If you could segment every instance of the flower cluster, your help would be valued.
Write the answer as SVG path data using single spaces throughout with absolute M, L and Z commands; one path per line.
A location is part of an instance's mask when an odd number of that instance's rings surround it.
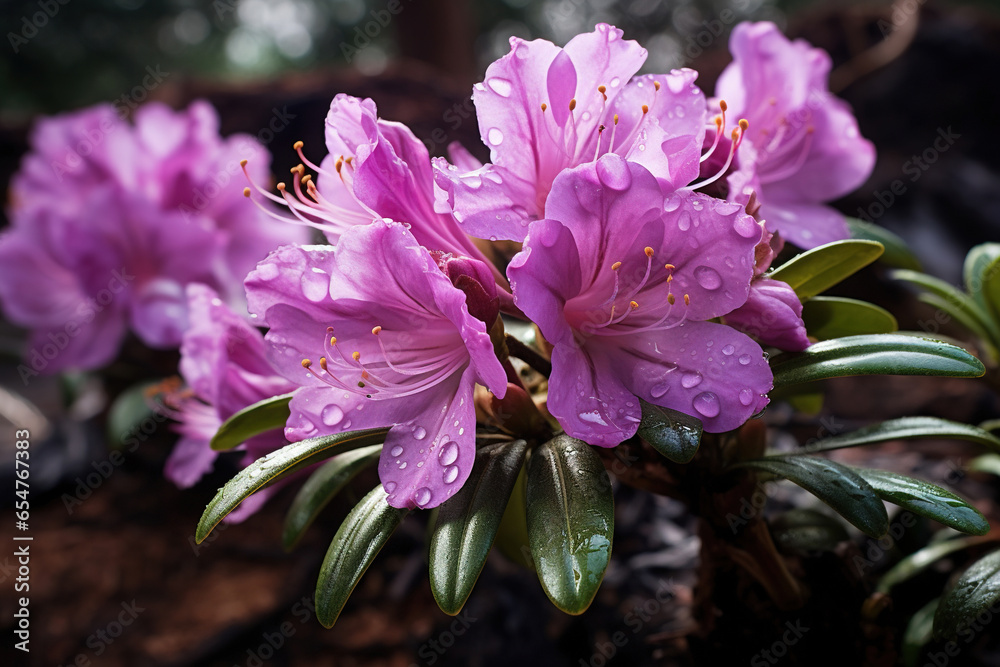
M 40 121 L 32 134 L 32 147 L 12 185 L 9 213 L 12 228 L 0 238 L 0 300 L 9 319 L 32 330 L 30 368 L 22 366 L 22 375 L 99 367 L 114 359 L 129 329 L 151 348 L 177 347 L 188 324 L 185 285 L 198 282 L 213 287 L 239 312 L 245 311 L 241 283 L 246 274 L 277 245 L 305 241 L 304 230 L 278 224 L 246 206 L 240 195 L 239 158 L 249 150 L 263 153 L 250 136 L 219 137 L 217 112 L 205 102 L 195 102 L 185 111 L 175 112 L 160 104 L 149 104 L 135 111 L 134 125 L 127 123 L 110 104 Z M 257 160 L 257 178 L 265 177 L 268 160 Z
M 860 184 L 872 167 L 873 153 L 844 104 L 827 92 L 828 56 L 800 42 L 788 42 L 771 24 L 741 25 L 733 33 L 734 62 L 721 78 L 716 99 L 705 98 L 691 69 L 637 77 L 647 52 L 604 23 L 561 48 L 547 41 L 511 39 L 511 52 L 491 65 L 472 93 L 482 138 L 491 158 L 483 165 L 458 145 L 450 148 L 449 159 L 432 157 L 406 126 L 378 118 L 374 102 L 338 94 L 326 120 L 327 157 L 317 166 L 296 143 L 302 162 L 276 196 L 254 185 L 245 193 L 259 204 L 264 197 L 287 206 L 286 220 L 322 229 L 333 246 L 282 247 L 260 264 L 245 281 L 250 308 L 264 326 L 274 368 L 297 387 L 285 433 L 291 441 L 349 429 L 390 426 L 378 469 L 390 504 L 399 507 L 433 507 L 453 496 L 470 473 L 474 457 L 477 383 L 501 399 L 516 378 L 502 345 L 500 312 L 534 322 L 552 356 L 545 408 L 566 433 L 596 446 L 614 446 L 637 433 L 642 401 L 694 415 L 710 433 L 735 429 L 766 406 L 773 379 L 761 344 L 795 351 L 808 346 L 799 301 L 789 286 L 765 275 L 784 238 L 804 248 L 847 235 L 843 221 L 823 204 Z M 520 249 L 501 272 L 486 241 L 519 241 Z

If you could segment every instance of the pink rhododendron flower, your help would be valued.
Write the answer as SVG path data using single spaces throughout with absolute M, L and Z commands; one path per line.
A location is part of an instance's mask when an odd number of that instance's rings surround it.
M 801 40 L 789 41 L 772 22 L 742 23 L 733 30 L 729 44 L 734 60 L 721 75 L 716 86 L 716 97 L 727 102 L 729 117 L 750 121 L 738 159 L 741 169 L 729 177 L 729 198 L 745 203 L 754 190 L 761 204 L 761 215 L 770 229 L 798 246 L 806 249 L 850 236 L 842 215 L 824 204 L 857 189 L 871 173 L 875 159 L 874 146 L 861 136 L 848 104 L 830 94 L 827 84 L 831 65 L 829 54 Z M 720 159 L 728 148 L 729 139 L 723 135 L 717 154 Z
M 476 424 L 473 391 L 477 381 L 502 397 L 508 383 L 484 322 L 470 314 L 462 280 L 492 273 L 486 268 L 456 267 L 454 275 L 446 275 L 437 261 L 403 224 L 380 220 L 344 230 L 335 248 L 324 246 L 288 247 L 274 252 L 247 277 L 246 285 L 250 308 L 271 328 L 266 336 L 274 365 L 286 378 L 302 386 L 293 399 L 285 434 L 293 441 L 328 433 L 392 425 L 382 451 L 379 473 L 390 504 L 397 507 L 434 507 L 451 497 L 467 479 L 474 461 Z
M 217 113 L 205 102 L 195 102 L 185 111 L 175 112 L 160 104 L 147 104 L 136 111 L 134 127 L 121 119 L 110 104 L 39 121 L 32 135 L 32 148 L 13 181 L 9 214 L 11 228 L 0 239 L 0 296 L 6 315 L 14 322 L 33 330 L 27 366 L 22 367 L 22 376 L 71 368 L 97 368 L 114 358 L 129 328 L 150 347 L 177 347 L 187 326 L 184 286 L 195 281 L 210 285 L 239 310 L 245 309 L 241 281 L 259 260 L 278 245 L 304 240 L 303 231 L 271 222 L 240 198 L 239 155 L 251 150 L 266 154 L 250 137 L 237 135 L 224 140 L 219 137 Z M 268 162 L 257 160 L 261 178 Z
M 224 421 L 240 410 L 259 401 L 292 391 L 297 386 L 277 374 L 267 359 L 263 335 L 243 317 L 237 315 L 221 300 L 215 291 L 204 285 L 192 284 L 186 287 L 191 325 L 184 334 L 181 349 L 180 371 L 189 388 L 185 393 L 167 397 L 171 415 L 180 422 L 176 429 L 182 436 L 167 461 L 165 475 L 181 488 L 190 487 L 211 469 L 219 453 L 210 447 L 210 441 Z M 261 457 L 287 444 L 282 432 L 278 431 L 255 436 L 236 449 L 247 452 L 240 463 L 245 467 Z M 288 480 L 284 480 L 247 498 L 226 520 L 240 522 L 253 513 Z
M 547 407 L 569 434 L 595 445 L 613 446 L 635 434 L 641 415 L 638 398 L 699 417 L 709 432 L 735 429 L 767 404 L 773 376 L 759 346 L 746 335 L 724 325 L 706 321 L 726 314 L 746 302 L 754 267 L 754 250 L 762 235 L 760 225 L 737 204 L 682 190 L 665 198 L 657 181 L 647 170 L 616 155 L 607 155 L 557 176 L 547 200 L 544 219 L 532 223 L 525 247 L 508 268 L 517 305 L 536 323 L 553 348 Z
M 280 198 L 258 188 L 259 193 L 288 207 L 296 221 L 322 230 L 330 242 L 335 244 L 346 230 L 384 218 L 402 222 L 408 225 L 414 237 L 428 249 L 485 260 L 481 252 L 456 222 L 450 212 L 439 212 L 435 205 L 436 196 L 431 161 L 426 146 L 403 124 L 379 119 L 374 101 L 340 94 L 333 99 L 326 121 L 326 142 L 329 153 L 319 166 L 311 162 L 305 155 L 301 141 L 294 144 L 304 164 L 294 170 L 291 189 L 284 183 L 279 184 Z M 463 162 L 475 161 L 464 149 L 454 148 Z M 318 183 L 305 173 L 306 166 L 318 173 Z M 499 271 L 491 269 L 505 287 L 507 281 Z
M 634 41 L 622 39 L 622 30 L 600 23 L 593 32 L 575 36 L 563 49 L 545 40 L 526 41 L 511 37 L 511 52 L 488 67 L 484 83 L 476 84 L 473 95 L 482 139 L 491 150 L 492 163 L 472 171 L 436 158 L 436 181 L 447 193 L 447 200 L 466 232 L 480 238 L 524 240 L 529 222 L 542 216 L 552 183 L 562 171 L 591 161 L 610 152 L 646 166 L 670 191 L 690 184 L 698 175 L 707 113 L 703 94 L 694 84 L 697 73 L 686 68 L 667 75 L 633 76 L 644 62 L 648 53 Z
M 754 337 L 763 344 L 791 351 L 802 351 L 810 345 L 805 325 L 802 319 L 803 306 L 795 292 L 787 283 L 765 276 L 766 272 L 784 244 L 779 237 L 765 230 L 764 236 L 756 249 L 756 259 L 753 278 L 747 302 L 724 317 L 725 323 Z

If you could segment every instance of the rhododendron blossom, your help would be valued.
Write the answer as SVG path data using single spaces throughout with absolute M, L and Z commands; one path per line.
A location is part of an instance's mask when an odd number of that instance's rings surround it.
M 488 67 L 484 83 L 476 84 L 473 95 L 482 139 L 491 150 L 492 163 L 470 171 L 436 158 L 436 177 L 464 230 L 480 238 L 524 240 L 529 222 L 542 217 L 546 200 L 555 178 L 564 170 L 595 160 L 602 154 L 618 154 L 647 167 L 670 191 L 688 185 L 697 178 L 705 128 L 705 96 L 694 83 L 698 73 L 686 68 L 667 75 L 633 76 L 646 59 L 647 51 L 634 41 L 622 39 L 622 30 L 600 23 L 593 32 L 576 36 L 562 49 L 545 40 L 526 41 L 511 37 L 511 52 Z
M 32 134 L 32 147 L 13 183 L 9 214 L 12 228 L 0 238 L 0 300 L 9 319 L 33 331 L 28 372 L 95 368 L 112 360 L 130 328 L 147 345 L 160 348 L 177 346 L 187 325 L 185 285 L 194 282 L 210 285 L 239 310 L 245 309 L 241 283 L 247 272 L 278 245 L 305 240 L 302 230 L 268 220 L 240 197 L 238 156 L 251 150 L 266 155 L 250 137 L 237 135 L 224 140 L 219 137 L 217 113 L 205 102 L 194 102 L 186 111 L 174 112 L 160 104 L 149 104 L 136 110 L 134 127 L 121 120 L 110 104 L 40 121 Z M 263 177 L 268 160 L 257 159 L 257 178 Z M 47 353 L 49 344 L 57 346 L 56 354 Z
M 706 321 L 726 314 L 746 302 L 754 267 L 754 251 L 763 234 L 760 225 L 737 204 L 682 190 L 664 197 L 657 181 L 647 170 L 616 155 L 604 155 L 598 161 L 569 170 L 557 177 L 547 201 L 544 219 L 532 223 L 525 247 L 508 268 L 517 305 L 535 322 L 553 347 L 547 406 L 568 434 L 595 445 L 615 446 L 635 433 L 642 414 L 638 398 L 699 417 L 708 432 L 720 432 L 736 428 L 765 406 L 773 377 L 760 347 L 746 335 L 724 325 Z
M 449 276 L 403 224 L 380 220 L 343 231 L 335 248 L 317 246 L 281 248 L 249 274 L 246 285 L 250 307 L 270 329 L 266 336 L 274 366 L 288 379 L 301 386 L 292 400 L 286 435 L 294 441 L 326 433 L 390 426 L 378 470 L 390 504 L 397 507 L 434 507 L 453 495 L 469 476 L 475 456 L 476 420 L 472 394 L 477 381 L 502 398 L 508 383 L 485 323 L 470 313 L 462 283 L 490 273 L 489 268 L 457 270 Z
M 874 146 L 860 135 L 857 123 L 847 104 L 829 93 L 828 80 L 831 64 L 829 54 L 801 40 L 789 41 L 772 22 L 742 23 L 733 30 L 729 44 L 734 60 L 721 75 L 715 88 L 716 97 L 726 103 L 730 116 L 750 121 L 738 159 L 740 168 L 729 177 L 729 197 L 744 204 L 755 191 L 768 227 L 799 247 L 806 249 L 850 236 L 842 215 L 824 204 L 857 189 L 871 173 L 875 159 Z M 722 135 L 715 161 L 722 160 L 731 140 Z
M 263 335 L 244 318 L 233 312 L 212 289 L 204 285 L 193 284 L 186 287 L 191 325 L 184 334 L 181 346 L 180 372 L 187 385 L 187 390 L 166 395 L 164 399 L 169 414 L 178 420 L 177 430 L 182 436 L 169 457 L 164 471 L 167 478 L 182 488 L 190 487 L 211 469 L 219 453 L 210 447 L 210 441 L 224 421 L 240 410 L 259 401 L 292 391 L 297 386 L 276 373 L 267 358 Z M 241 462 L 242 467 L 287 444 L 281 431 L 272 431 L 250 438 L 237 449 L 246 452 Z M 227 518 L 237 523 L 252 514 L 288 480 L 282 480 L 247 499 Z

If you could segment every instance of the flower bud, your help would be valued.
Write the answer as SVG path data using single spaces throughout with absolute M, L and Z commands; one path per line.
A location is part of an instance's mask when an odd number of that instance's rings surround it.
M 431 253 L 440 268 L 456 287 L 465 293 L 469 313 L 474 317 L 483 321 L 489 329 L 499 316 L 500 310 L 500 300 L 492 271 L 484 262 L 463 256 L 458 256 L 438 251 Z

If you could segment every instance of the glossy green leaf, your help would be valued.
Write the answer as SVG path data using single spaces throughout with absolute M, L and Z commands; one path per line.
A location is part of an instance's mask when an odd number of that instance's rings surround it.
M 869 484 L 850 468 L 824 458 L 804 456 L 773 456 L 768 458 L 743 461 L 736 466 L 758 470 L 789 480 L 810 492 L 863 532 L 872 537 L 881 537 L 888 529 L 888 517 L 882 502 Z
M 981 513 L 958 496 L 942 488 L 927 482 L 884 470 L 864 468 L 852 468 L 855 472 L 871 485 L 880 498 L 917 514 L 927 517 L 956 530 L 973 535 L 985 535 L 989 530 L 989 523 Z
M 893 315 L 881 307 L 863 301 L 839 297 L 815 297 L 804 302 L 802 315 L 808 334 L 820 341 L 854 335 L 892 333 L 898 329 L 898 325 Z
M 682 464 L 690 462 L 696 453 L 700 443 L 703 430 L 702 423 L 695 417 L 666 408 L 653 405 L 640 399 L 642 415 L 637 434 L 658 452 L 671 461 Z
M 923 273 L 906 270 L 895 270 L 890 273 L 891 278 L 909 283 L 926 290 L 929 294 L 920 296 L 921 300 L 951 316 L 978 337 L 993 342 L 1000 341 L 1000 326 L 975 299 L 945 281 Z
M 978 456 L 969 463 L 968 469 L 972 471 L 987 473 L 1000 476 L 1000 454 L 993 453 Z
M 879 242 L 884 246 L 885 252 L 880 258 L 880 262 L 893 267 L 916 270 L 923 269 L 920 262 L 901 237 L 881 226 L 863 221 L 857 218 L 845 217 L 846 221 L 850 230 L 851 238 L 861 240 L 867 240 Z
M 981 377 L 986 369 L 979 360 L 964 349 L 935 340 L 900 334 L 878 334 L 872 335 L 852 336 L 816 343 L 803 352 L 782 354 L 771 359 L 775 388 L 837 377 L 867 375 L 914 375 L 960 377 Z
M 603 579 L 611 554 L 614 523 L 614 509 L 610 481 L 602 461 L 590 445 L 565 435 L 561 435 L 534 450 L 528 464 L 527 487 L 527 526 L 532 557 L 542 586 L 551 601 L 565 613 L 580 614 L 589 607 Z
M 285 549 L 290 550 L 296 546 L 312 523 L 332 499 L 362 470 L 378 461 L 382 446 L 378 444 L 353 450 L 336 456 L 316 470 L 299 490 L 285 518 L 282 540 Z
M 275 429 L 283 428 L 290 414 L 289 403 L 293 394 L 289 393 L 262 400 L 243 409 L 234 414 L 222 424 L 212 439 L 210 445 L 213 450 L 219 451 L 231 449 L 240 445 L 256 435 Z
M 793 509 L 779 516 L 771 522 L 770 529 L 776 545 L 785 552 L 833 551 L 838 544 L 849 539 L 849 535 L 843 524 L 838 520 L 824 513 L 808 509 Z
M 331 543 L 320 569 L 315 596 L 317 618 L 323 626 L 329 628 L 334 625 L 351 593 L 371 563 L 405 516 L 409 510 L 394 508 L 387 503 L 387 495 L 382 487 L 378 486 L 365 496 L 344 520 Z
M 807 454 L 872 444 L 891 440 L 906 439 L 934 438 L 970 441 L 1000 451 L 1000 438 L 975 426 L 934 417 L 915 416 L 895 419 L 871 425 L 852 432 L 822 439 L 807 447 L 798 450 L 793 454 Z
M 935 613 L 940 603 L 940 598 L 934 598 L 914 614 L 909 621 L 902 637 L 900 661 L 904 667 L 920 667 L 922 649 L 932 638 L 933 622 Z
M 519 565 L 533 571 L 535 570 L 530 551 L 526 520 L 526 499 L 527 477 L 526 466 L 522 465 L 502 518 L 495 541 L 495 546 L 506 558 Z
M 429 557 L 429 575 L 432 594 L 443 612 L 452 615 L 459 613 L 470 595 L 489 554 L 519 473 L 524 463 L 527 447 L 526 441 L 520 440 L 509 443 L 498 443 L 483 447 L 477 451 L 474 468 L 461 490 L 439 507 L 430 542 Z
M 992 318 L 994 324 L 1000 326 L 1000 243 L 985 243 L 973 247 L 968 254 L 964 266 L 963 275 L 966 289 L 975 302 Z M 1000 345 L 1000 339 L 995 342 Z
M 335 455 L 383 442 L 388 432 L 389 428 L 376 428 L 361 431 L 347 432 L 308 439 L 285 446 L 259 459 L 244 469 L 222 487 L 206 508 L 196 529 L 196 539 L 199 543 L 232 511 L 244 500 L 255 492 L 296 471 Z
M 1000 600 L 1000 550 L 991 553 L 975 562 L 960 576 L 951 589 L 945 592 L 935 615 L 934 626 L 934 636 L 940 638 L 954 638 L 969 627 L 981 613 L 989 611 L 992 616 L 995 611 L 995 606 Z
M 902 559 L 880 578 L 876 591 L 882 593 L 888 593 L 896 586 L 916 576 L 938 561 L 960 550 L 982 543 L 982 538 L 957 538 L 935 543 L 918 550 Z
M 844 240 L 826 244 L 807 251 L 793 258 L 770 273 L 768 277 L 785 282 L 790 285 L 801 299 L 812 297 L 839 283 L 862 268 L 873 262 L 883 254 L 884 248 L 880 242 L 864 240 Z

